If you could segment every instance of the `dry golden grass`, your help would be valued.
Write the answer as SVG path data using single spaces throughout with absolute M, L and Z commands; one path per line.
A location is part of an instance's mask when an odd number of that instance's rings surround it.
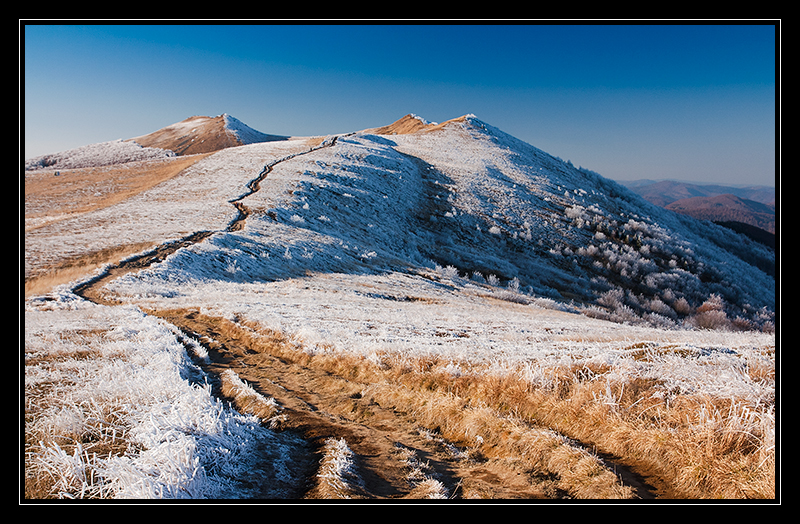
M 146 241 L 141 243 L 127 244 L 120 245 L 63 261 L 50 267 L 38 270 L 31 275 L 25 278 L 24 285 L 25 297 L 46 294 L 59 285 L 65 284 L 85 277 L 91 274 L 99 268 L 107 264 L 116 264 L 125 258 L 153 247 L 155 245 Z
M 585 365 L 553 368 L 549 387 L 535 386 L 513 371 L 501 375 L 474 367 L 454 377 L 448 370 L 448 361 L 434 357 L 413 358 L 389 353 L 373 358 L 338 352 L 331 348 L 310 352 L 299 340 L 242 320 L 235 322 L 194 312 L 192 318 L 251 351 L 277 357 L 298 367 L 298 373 L 310 368 L 349 382 L 349 387 L 382 406 L 406 414 L 412 422 L 467 450 L 470 455 L 554 479 L 556 489 L 576 499 L 628 499 L 634 494 L 591 450 L 617 457 L 619 461 L 661 480 L 660 496 L 685 499 L 750 499 L 775 497 L 775 455 L 768 424 L 760 435 L 757 424 L 744 424 L 754 415 L 742 402 L 695 395 L 675 395 L 666 400 L 659 380 L 635 378 L 624 383 L 607 380 L 609 365 Z M 125 451 L 124 430 L 115 414 L 119 406 L 86 404 L 74 418 L 82 421 L 71 434 L 47 435 L 46 426 L 28 423 L 53 410 L 63 384 L 40 384 L 26 390 L 26 449 L 35 449 L 39 442 L 57 442 L 68 454 L 76 451 L 111 454 Z M 269 422 L 279 411 L 279 406 L 244 386 L 234 374 L 222 374 L 223 394 L 234 399 L 241 410 Z M 41 498 L 53 490 L 46 472 L 26 467 L 26 498 Z M 341 380 L 315 383 L 318 392 L 335 399 L 346 395 Z M 774 376 L 774 371 L 762 366 L 752 372 L 757 376 Z M 89 354 L 54 355 L 50 358 L 92 358 Z M 159 311 L 158 316 L 188 315 L 186 311 Z M 103 333 L 81 333 L 74 336 L 97 337 Z
M 251 338 L 254 348 L 364 384 L 366 393 L 380 404 L 408 412 L 422 426 L 438 432 L 451 441 L 471 448 L 487 457 L 524 461 L 526 467 L 557 474 L 562 489 L 579 498 L 625 498 L 631 495 L 594 455 L 580 451 L 579 447 L 566 445 L 561 435 L 580 441 L 584 445 L 617 457 L 664 480 L 663 492 L 674 498 L 699 499 L 775 498 L 775 454 L 767 427 L 760 435 L 754 425 L 743 431 L 741 421 L 752 415 L 746 407 L 731 400 L 680 394 L 665 400 L 659 380 L 637 378 L 613 384 L 604 378 L 608 365 L 583 365 L 553 369 L 553 387 L 534 387 L 521 376 L 510 372 L 502 376 L 474 369 L 455 378 L 444 367 L 449 363 L 435 358 L 408 358 L 385 354 L 379 365 L 364 358 L 330 351 L 314 354 L 302 351 L 302 345 L 274 331 L 263 338 Z M 252 329 L 231 324 L 224 329 L 239 330 L 240 336 L 251 337 Z M 774 376 L 774 371 L 760 367 L 752 371 L 759 376 Z
M 177 157 L 167 160 L 133 162 L 126 164 L 77 169 L 62 170 L 60 177 L 55 177 L 53 169 L 26 173 L 25 180 L 25 219 L 57 220 L 60 216 L 102 209 L 108 207 L 149 189 L 175 176 L 208 154 Z
M 272 400 L 261 395 L 241 380 L 235 372 L 229 369 L 220 374 L 222 385 L 221 391 L 224 396 L 232 399 L 233 403 L 241 413 L 251 414 L 257 417 L 264 422 L 269 422 L 280 410 L 279 406 Z

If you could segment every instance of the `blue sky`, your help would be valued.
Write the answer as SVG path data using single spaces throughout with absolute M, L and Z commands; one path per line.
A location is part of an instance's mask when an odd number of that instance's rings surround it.
M 693 181 L 775 185 L 776 157 L 776 28 L 772 23 L 635 25 L 475 24 L 188 25 L 25 25 L 22 44 L 24 153 L 26 158 L 88 144 L 142 135 L 194 115 L 215 116 L 226 112 L 261 132 L 288 135 L 314 135 L 348 132 L 387 124 L 411 112 L 437 123 L 469 113 L 547 152 L 613 179 L 668 178 Z

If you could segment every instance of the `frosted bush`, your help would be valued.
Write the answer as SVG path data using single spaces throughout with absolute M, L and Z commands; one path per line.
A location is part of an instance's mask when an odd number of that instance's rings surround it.
M 458 269 L 451 265 L 449 265 L 443 268 L 437 266 L 437 272 L 442 278 L 450 280 L 458 279 L 459 277 Z

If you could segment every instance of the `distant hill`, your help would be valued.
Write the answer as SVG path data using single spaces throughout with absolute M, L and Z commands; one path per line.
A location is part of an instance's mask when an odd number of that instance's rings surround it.
M 743 187 L 709 184 L 699 184 L 670 180 L 638 180 L 634 181 L 618 181 L 650 202 L 659 206 L 664 207 L 679 200 L 697 197 L 712 197 L 726 194 L 730 194 L 740 198 L 774 206 L 775 200 L 775 188 L 767 186 L 749 186 Z
M 704 185 L 668 180 L 657 181 L 649 180 L 619 182 L 651 203 L 694 218 L 721 223 L 766 245 L 775 246 L 776 221 L 775 188 L 766 186 L 755 186 L 741 187 L 718 185 Z
M 68 150 L 40 156 L 25 160 L 25 171 L 76 169 L 121 164 L 145 160 L 164 159 L 172 157 L 213 152 L 232 147 L 257 143 L 286 140 L 290 137 L 262 133 L 253 129 L 226 113 L 215 117 L 194 116 L 148 134 L 128 139 L 121 139 L 88 145 Z
M 237 146 L 279 140 L 285 140 L 289 137 L 262 133 L 251 128 L 240 121 L 226 114 L 215 117 L 194 116 L 149 134 L 129 139 L 144 147 L 155 148 L 170 150 L 179 155 L 206 153 Z
M 718 196 L 708 197 L 695 197 L 683 199 L 671 203 L 663 207 L 682 214 L 705 220 L 724 222 L 736 221 L 760 228 L 774 234 L 776 223 L 775 207 L 751 200 L 740 198 L 731 194 L 723 194 Z

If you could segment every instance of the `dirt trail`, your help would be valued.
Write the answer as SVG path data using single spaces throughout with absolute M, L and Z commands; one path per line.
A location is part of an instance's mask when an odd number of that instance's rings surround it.
M 296 432 L 311 444 L 317 455 L 328 438 L 343 438 L 355 455 L 359 475 L 363 482 L 352 494 L 352 498 L 386 499 L 417 498 L 421 490 L 409 476 L 410 468 L 403 460 L 409 451 L 413 451 L 418 461 L 428 466 L 426 476 L 442 483 L 449 498 L 473 497 L 523 499 L 541 499 L 556 498 L 562 495 L 553 486 L 552 479 L 540 478 L 496 461 L 478 460 L 452 453 L 455 448 L 417 427 L 410 415 L 391 407 L 383 407 L 364 392 L 369 385 L 340 375 L 255 350 L 244 340 L 219 327 L 220 320 L 211 319 L 191 310 L 149 312 L 178 327 L 187 335 L 201 342 L 208 351 L 210 361 L 203 366 L 211 376 L 218 376 L 225 370 L 230 369 L 262 395 L 275 399 L 281 405 L 281 430 Z M 301 498 L 319 498 L 318 487 L 311 477 L 308 490 Z
M 105 298 L 100 295 L 99 291 L 104 284 L 129 272 L 146 268 L 153 264 L 163 261 L 167 257 L 182 248 L 201 242 L 212 235 L 215 231 L 198 231 L 179 240 L 165 243 L 148 252 L 127 259 L 115 265 L 111 265 L 101 274 L 76 286 L 72 292 L 87 300 L 105 304 L 114 303 L 113 299 Z M 228 201 L 239 211 L 237 216 L 223 231 L 230 232 L 242 230 L 250 212 L 242 200 L 258 191 L 261 183 L 277 164 L 322 148 L 335 146 L 339 136 L 335 136 L 322 142 L 308 150 L 283 157 L 267 164 L 256 177 L 247 184 L 247 192 L 238 198 Z
M 210 359 L 204 366 L 211 380 L 218 380 L 223 371 L 230 369 L 265 397 L 274 398 L 281 406 L 281 431 L 294 432 L 310 444 L 311 453 L 296 460 L 306 470 L 307 484 L 297 489 L 296 498 L 321 498 L 329 496 L 322 492 L 317 477 L 322 447 L 330 438 L 342 438 L 353 452 L 362 483 L 354 487 L 351 498 L 388 499 L 425 497 L 420 481 L 422 477 L 439 482 L 448 498 L 529 499 L 551 499 L 568 497 L 552 474 L 544 474 L 518 467 L 513 461 L 472 456 L 462 453 L 435 435 L 421 429 L 411 415 L 393 406 L 381 406 L 369 393 L 369 385 L 339 374 L 256 350 L 233 331 L 220 328 L 222 319 L 211 319 L 191 310 L 148 311 L 174 325 L 207 348 Z M 99 291 L 105 283 L 128 272 L 146 268 L 178 250 L 209 238 L 213 231 L 200 231 L 174 242 L 166 243 L 149 252 L 111 267 L 101 275 L 76 287 L 74 293 L 96 303 L 114 304 L 113 298 L 102 296 Z M 250 212 L 241 200 L 259 190 L 260 184 L 276 164 L 303 153 L 299 153 L 268 164 L 249 185 L 246 195 L 229 202 L 239 210 L 239 216 L 229 224 L 226 231 L 239 231 L 243 226 Z M 640 498 L 651 498 L 648 486 L 631 478 L 630 485 L 638 489 Z M 407 463 L 408 456 L 416 458 L 416 470 Z M 337 142 L 333 139 L 316 147 L 330 147 Z M 221 388 L 217 385 L 217 394 L 223 397 Z

